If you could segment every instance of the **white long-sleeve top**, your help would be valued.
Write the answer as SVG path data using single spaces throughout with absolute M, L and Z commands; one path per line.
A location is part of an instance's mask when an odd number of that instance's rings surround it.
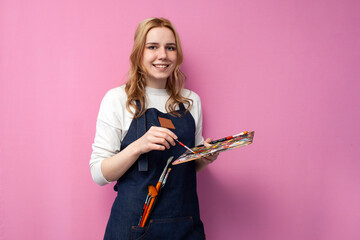
M 104 97 L 101 103 L 96 125 L 96 132 L 92 149 L 93 149 L 89 163 L 92 177 L 95 182 L 100 185 L 104 185 L 109 183 L 102 174 L 101 168 L 101 164 L 104 159 L 111 157 L 120 152 L 121 143 L 129 129 L 131 123 L 133 119 L 133 115 L 126 109 L 127 96 L 125 90 L 125 85 L 109 90 Z M 190 112 L 194 119 L 196 128 L 195 135 L 195 145 L 203 144 L 202 127 L 202 113 L 200 97 L 195 93 L 185 88 L 182 92 L 183 96 L 193 100 L 193 104 L 190 110 Z M 166 114 L 165 106 L 169 96 L 166 89 L 158 89 L 146 87 L 146 95 L 148 103 L 148 108 L 154 108 Z

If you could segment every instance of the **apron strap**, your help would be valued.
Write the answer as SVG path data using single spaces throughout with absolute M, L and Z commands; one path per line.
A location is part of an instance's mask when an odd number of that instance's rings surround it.
M 145 112 L 142 116 L 136 119 L 137 123 L 137 139 L 143 136 L 146 132 L 146 116 Z M 148 154 L 142 154 L 138 159 L 138 171 L 148 171 Z M 140 112 L 141 108 L 140 101 L 136 100 L 136 104 Z
M 185 108 L 183 104 L 184 103 L 180 103 L 179 105 L 179 109 L 183 112 L 181 113 L 184 113 L 186 109 Z

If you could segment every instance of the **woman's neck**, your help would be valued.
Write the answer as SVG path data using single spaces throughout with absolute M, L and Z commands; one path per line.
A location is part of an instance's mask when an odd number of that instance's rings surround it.
M 167 79 L 146 79 L 146 86 L 153 88 L 160 89 L 165 89 L 166 87 Z

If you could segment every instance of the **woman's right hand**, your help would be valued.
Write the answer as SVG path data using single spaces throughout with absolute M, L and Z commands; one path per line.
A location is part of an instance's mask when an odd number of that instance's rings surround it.
M 140 155 L 149 152 L 153 150 L 158 150 L 162 151 L 170 148 L 170 144 L 173 146 L 177 145 L 173 139 L 177 139 L 177 136 L 170 130 L 166 128 L 160 127 L 152 126 L 144 135 L 134 142 L 133 141 L 133 145 Z

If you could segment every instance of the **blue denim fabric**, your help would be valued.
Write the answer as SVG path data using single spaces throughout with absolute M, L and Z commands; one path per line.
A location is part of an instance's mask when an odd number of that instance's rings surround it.
M 137 240 L 168 239 L 175 240 L 186 239 L 190 240 L 205 239 L 203 224 L 200 219 L 198 199 L 196 189 L 196 170 L 194 161 L 178 165 L 170 166 L 172 168 L 165 186 L 158 197 L 155 205 L 145 227 L 137 227 L 143 208 L 144 202 L 148 192 L 148 185 L 154 185 L 155 186 L 164 168 L 169 157 L 172 156 L 176 159 L 186 150 L 178 144 L 165 151 L 152 151 L 146 154 L 141 155 L 137 161 L 117 182 L 114 188 L 118 193 L 113 205 L 105 234 L 104 239 L 109 240 L 127 240 L 132 239 Z M 181 117 L 174 117 L 167 113 L 163 113 L 154 108 L 148 109 L 144 115 L 137 119 L 133 120 L 127 134 L 122 142 L 121 150 L 143 135 L 153 125 L 160 126 L 158 117 L 168 118 L 172 121 L 176 129 L 171 129 L 178 137 L 179 140 L 189 147 L 193 147 L 195 143 L 195 122 L 189 111 L 186 114 L 184 106 L 180 103 L 180 108 L 177 112 L 181 114 Z

